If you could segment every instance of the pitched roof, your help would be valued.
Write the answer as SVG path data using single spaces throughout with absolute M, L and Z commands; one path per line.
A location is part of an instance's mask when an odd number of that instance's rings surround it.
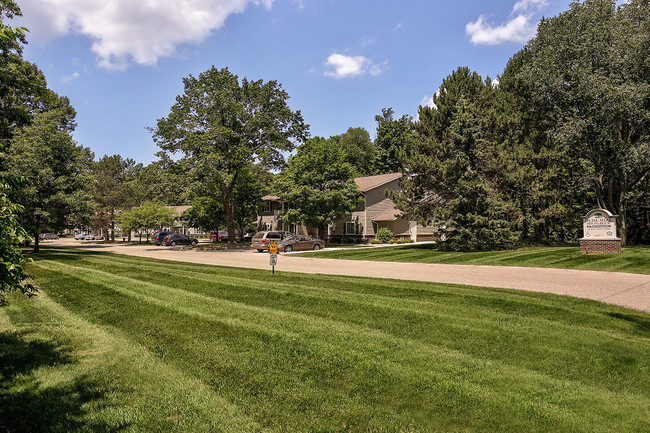
M 272 195 L 268 195 L 263 197 L 262 196 L 261 200 L 266 201 L 275 201 L 280 200 L 280 197 L 278 196 Z
M 402 173 L 391 173 L 387 174 L 355 178 L 354 180 L 362 193 L 392 181 L 398 179 L 402 177 Z
M 188 209 L 192 207 L 191 206 L 185 205 L 183 206 L 165 206 L 165 207 L 173 210 L 180 215 L 181 214 Z
M 373 222 L 382 221 L 394 221 L 401 217 L 405 213 L 399 209 L 393 208 L 373 218 L 372 219 Z

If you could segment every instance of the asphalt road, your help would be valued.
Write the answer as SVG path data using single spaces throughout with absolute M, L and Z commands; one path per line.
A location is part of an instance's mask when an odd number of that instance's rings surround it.
M 643 311 L 650 313 L 650 275 L 609 272 L 517 267 L 406 263 L 310 258 L 282 254 L 278 258 L 276 271 L 371 277 L 471 285 L 476 286 L 514 289 L 557 294 L 596 300 Z M 43 245 L 73 247 L 135 256 L 223 266 L 270 270 L 269 255 L 252 250 L 236 251 L 219 251 L 205 252 L 164 247 L 114 244 L 85 243 L 68 239 L 60 239 Z

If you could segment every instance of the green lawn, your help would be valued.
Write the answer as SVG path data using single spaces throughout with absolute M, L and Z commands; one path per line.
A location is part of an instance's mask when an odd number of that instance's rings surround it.
M 9 306 L 0 308 L 0 432 L 219 432 L 343 432 L 650 432 L 650 315 L 592 301 L 543 294 L 452 285 L 287 273 L 216 267 L 87 252 L 47 249 L 30 268 L 42 293 L 32 300 L 11 297 Z
M 622 254 L 599 254 L 585 255 L 581 254 L 578 247 L 526 247 L 515 250 L 486 252 L 456 253 L 436 251 L 436 244 L 411 244 L 402 246 L 380 247 L 349 251 L 341 250 L 303 253 L 299 256 L 341 259 L 431 263 L 534 267 L 594 270 L 650 274 L 650 246 L 633 246 L 624 248 Z

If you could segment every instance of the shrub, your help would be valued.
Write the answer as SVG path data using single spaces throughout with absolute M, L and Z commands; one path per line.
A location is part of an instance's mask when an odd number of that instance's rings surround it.
M 379 239 L 382 243 L 386 243 L 392 239 L 394 235 L 394 233 L 389 229 L 385 227 L 380 229 L 379 229 L 377 233 L 377 239 Z
M 372 244 L 381 244 L 382 242 L 378 239 L 370 239 L 369 243 Z

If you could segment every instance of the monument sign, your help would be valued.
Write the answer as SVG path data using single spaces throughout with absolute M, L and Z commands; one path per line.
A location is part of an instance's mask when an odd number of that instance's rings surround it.
M 616 224 L 617 215 L 613 215 L 608 211 L 604 209 L 594 209 L 587 213 L 583 218 L 583 238 L 579 240 L 582 254 L 605 253 L 621 253 L 621 239 L 617 237 Z

